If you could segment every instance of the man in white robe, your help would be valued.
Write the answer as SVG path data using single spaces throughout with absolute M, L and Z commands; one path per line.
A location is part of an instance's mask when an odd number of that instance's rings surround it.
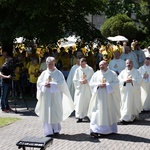
M 88 116 L 90 119 L 90 133 L 93 137 L 97 138 L 103 135 L 103 134 L 108 135 L 106 134 L 116 133 L 118 132 L 117 125 L 118 120 L 119 122 L 120 114 L 120 102 L 121 100 L 119 88 L 119 82 L 116 73 L 108 68 L 108 64 L 107 61 L 102 60 L 99 64 L 100 70 L 96 71 L 93 75 L 90 82 L 90 85 L 92 89 L 92 98 L 91 98 L 88 112 Z
M 122 124 L 131 122 L 138 118 L 139 114 L 142 110 L 141 95 L 141 91 L 140 87 L 143 81 L 141 75 L 138 70 L 133 67 L 133 62 L 130 60 L 126 60 L 126 68 L 119 74 L 118 78 L 120 82 L 121 100 L 121 114 L 120 123 L 122 123 Z
M 67 84 L 71 95 L 73 100 L 74 100 L 74 97 L 75 89 L 73 80 L 74 74 L 76 70 L 80 65 L 80 59 L 77 59 L 77 63 L 71 67 L 71 69 L 67 78 Z
M 143 109 L 143 111 L 150 111 L 150 58 L 148 57 L 146 57 L 144 63 L 144 65 L 139 68 L 139 71 L 143 78 L 143 82 L 141 88 L 141 97 Z
M 89 84 L 89 82 L 94 72 L 92 68 L 91 67 L 87 65 L 87 62 L 85 58 L 81 58 L 80 61 L 80 67 L 77 68 L 75 72 L 73 80 L 75 88 L 74 100 L 75 108 L 75 115 L 77 119 L 78 117 L 77 123 L 82 122 L 84 118 L 85 117 L 87 116 L 88 106 L 89 108 L 89 103 L 91 96 L 91 90 Z
M 139 44 L 137 44 L 136 43 L 135 48 L 133 52 L 136 54 L 139 66 L 139 67 L 143 66 L 145 58 L 145 56 L 144 51 L 141 49 Z
M 145 57 L 150 57 L 150 46 L 144 50 Z
M 120 52 L 119 51 L 115 51 L 114 53 L 114 57 L 109 63 L 109 68 L 114 71 L 115 71 L 118 76 L 120 72 L 125 69 L 125 61 L 122 59 L 120 59 Z
M 55 58 L 53 57 L 47 57 L 46 62 L 47 66 L 47 70 L 43 71 L 39 77 L 37 83 L 37 97 L 38 101 L 36 105 L 35 112 L 43 123 L 44 133 L 45 136 L 54 136 L 52 135 L 57 134 L 60 132 L 61 128 L 60 122 L 61 122 L 67 119 L 73 111 L 74 110 L 74 106 L 73 101 L 71 97 L 70 93 L 63 75 L 55 66 Z
M 125 62 L 128 58 L 129 59 L 133 61 L 133 67 L 137 69 L 139 68 L 138 60 L 136 54 L 133 52 L 132 52 L 130 47 L 129 46 L 125 46 L 124 48 L 124 52 L 121 54 L 120 58 L 124 60 Z

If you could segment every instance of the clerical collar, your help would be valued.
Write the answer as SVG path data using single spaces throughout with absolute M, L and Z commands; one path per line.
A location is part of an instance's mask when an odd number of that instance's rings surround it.
M 115 61 L 120 61 L 120 59 L 118 59 L 114 58 Z
M 48 72 L 51 73 L 55 71 L 56 70 L 56 66 L 53 70 L 49 70 L 47 67 Z
M 104 71 L 100 70 L 102 74 L 104 74 L 108 72 L 109 70 L 109 68 L 106 68 L 108 69 Z
M 129 71 L 126 67 L 126 72 L 128 73 L 132 72 L 133 68 L 130 70 Z
M 86 64 L 85 68 L 82 68 L 80 65 L 81 70 L 83 70 L 87 69 L 87 66 L 89 65 Z
M 149 68 L 150 66 L 149 64 L 148 66 L 144 64 L 145 68 Z

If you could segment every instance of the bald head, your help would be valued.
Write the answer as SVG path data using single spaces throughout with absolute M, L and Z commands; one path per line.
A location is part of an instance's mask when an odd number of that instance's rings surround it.
M 146 57 L 144 63 L 146 66 L 150 66 L 150 58 L 148 57 Z
M 99 64 L 99 66 L 100 70 L 105 71 L 108 69 L 108 62 L 104 60 L 102 60 Z
M 126 61 L 126 66 L 128 70 L 131 70 L 133 67 L 133 61 L 128 59 Z

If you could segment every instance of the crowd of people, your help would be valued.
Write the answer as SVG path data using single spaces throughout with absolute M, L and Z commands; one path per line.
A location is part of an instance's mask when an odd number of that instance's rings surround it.
M 1 87 L 1 108 L 3 112 L 9 112 L 11 109 L 8 102 L 8 97 L 12 88 L 11 89 L 12 77 L 14 82 L 16 94 L 20 93 L 20 97 L 24 93 L 31 91 L 33 95 L 30 95 L 38 99 L 35 111 L 43 123 L 44 135 L 47 136 L 52 136 L 59 133 L 61 129 L 61 122 L 68 118 L 75 109 L 75 116 L 78 120 L 77 123 L 82 123 L 87 116 L 90 122 L 90 133 L 92 137 L 98 138 L 103 135 L 114 133 L 118 133 L 117 124 L 127 124 L 132 122 L 139 118 L 140 111 L 149 111 L 150 109 L 150 51 L 150 47 L 141 50 L 139 43 L 137 41 L 133 41 L 129 47 L 128 42 L 118 43 L 115 45 L 110 44 L 94 48 L 92 46 L 88 49 L 82 48 L 75 50 L 71 47 L 66 50 L 62 47 L 58 49 L 54 49 L 44 53 L 43 58 L 40 60 L 34 48 L 33 52 L 27 58 L 24 52 L 20 53 L 17 48 L 13 58 L 7 56 L 7 52 L 3 52 L 0 58 L 1 70 L 0 77 L 2 78 Z M 30 87 L 32 88 L 28 91 L 26 87 Z M 17 61 L 13 61 L 17 59 Z

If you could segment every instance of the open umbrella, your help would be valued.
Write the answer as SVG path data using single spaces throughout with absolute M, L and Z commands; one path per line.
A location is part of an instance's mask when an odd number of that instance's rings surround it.
M 109 37 L 106 39 L 113 41 L 127 41 L 129 40 L 125 37 L 120 35 L 113 37 Z
M 114 37 L 108 37 L 107 39 L 111 41 L 114 41 Z
M 67 47 L 75 45 L 75 44 L 79 37 L 80 39 L 80 36 L 75 37 L 77 36 L 73 35 L 71 35 L 73 36 L 70 36 L 66 38 L 67 37 L 60 39 L 62 40 L 59 40 L 61 43 L 60 47 Z

